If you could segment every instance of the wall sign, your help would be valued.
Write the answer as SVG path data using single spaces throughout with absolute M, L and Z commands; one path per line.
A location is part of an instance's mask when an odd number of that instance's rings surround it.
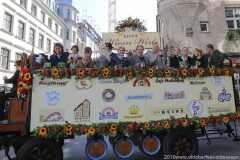
M 221 103 L 222 102 L 226 101 L 226 102 L 231 100 L 231 94 L 227 93 L 227 91 L 224 86 L 221 94 L 220 92 L 220 96 L 219 94 L 218 99 Z
M 99 120 L 110 119 L 118 119 L 118 112 L 114 112 L 116 111 L 112 108 L 110 107 L 105 108 L 102 112 L 99 112 Z
M 115 93 L 112 89 L 107 89 L 103 91 L 102 96 L 103 100 L 107 102 L 112 102 L 115 98 L 116 94 Z
M 197 117 L 201 115 L 203 111 L 203 107 L 200 101 L 196 100 L 194 100 L 190 102 L 188 106 L 188 111 L 191 116 L 196 116 Z
M 59 93 L 56 91 L 50 91 L 46 93 L 44 99 L 45 101 L 48 105 L 53 106 L 57 105 L 60 101 L 61 98 Z
M 212 84 L 216 86 L 222 86 L 225 82 L 224 78 L 221 76 L 213 76 L 211 80 Z

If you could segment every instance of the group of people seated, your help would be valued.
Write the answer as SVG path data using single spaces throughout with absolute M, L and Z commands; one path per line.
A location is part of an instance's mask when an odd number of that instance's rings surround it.
M 71 49 L 71 53 L 63 52 L 63 46 L 57 42 L 54 46 L 54 53 L 50 57 L 51 66 L 57 66 L 58 62 L 66 62 L 66 67 L 75 68 L 102 68 L 106 67 L 123 68 L 127 68 L 130 66 L 134 67 L 149 68 L 165 68 L 169 67 L 174 68 L 190 68 L 195 69 L 199 68 L 216 67 L 223 67 L 224 55 L 219 51 L 214 49 L 213 45 L 209 43 L 206 47 L 206 51 L 211 55 L 209 57 L 203 56 L 203 52 L 200 48 L 195 48 L 193 57 L 188 56 L 189 52 L 187 47 L 182 47 L 182 55 L 180 56 L 181 49 L 179 47 L 175 47 L 173 56 L 170 57 L 170 65 L 167 65 L 167 56 L 160 52 L 158 43 L 153 44 L 152 49 L 152 53 L 146 54 L 148 55 L 143 55 L 144 50 L 144 46 L 140 45 L 136 46 L 136 54 L 128 56 L 124 56 L 125 54 L 125 47 L 121 46 L 117 48 L 117 54 L 112 52 L 113 47 L 111 43 L 99 44 L 99 57 L 92 58 L 92 49 L 89 47 L 85 47 L 83 55 L 81 57 L 78 53 L 79 49 L 77 45 L 73 45 Z

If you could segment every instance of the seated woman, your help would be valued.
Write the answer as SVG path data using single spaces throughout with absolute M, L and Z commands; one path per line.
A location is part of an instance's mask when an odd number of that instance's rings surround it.
M 110 59 L 108 51 L 106 49 L 106 45 L 104 44 L 100 44 L 99 47 L 99 54 L 100 54 L 99 58 L 96 59 L 96 57 L 94 60 L 98 68 L 102 68 L 110 66 L 109 65 Z
M 187 47 L 183 47 L 182 50 L 182 52 L 183 56 L 181 58 L 183 59 L 184 65 L 187 69 L 188 68 L 190 67 L 190 63 L 192 58 L 188 56 L 188 48 Z
M 175 68 L 179 68 L 180 66 L 183 67 L 183 59 L 179 56 L 180 52 L 180 51 L 179 47 L 175 47 L 174 50 L 174 56 L 170 58 L 170 67 Z
M 111 60 L 109 64 L 109 66 L 113 66 L 115 68 L 128 68 L 130 64 L 128 63 L 130 63 L 128 58 L 124 57 L 125 49 L 123 46 L 119 46 L 121 47 L 118 47 L 117 52 L 118 52 L 117 56 L 111 58 Z
M 93 60 L 92 62 L 90 55 L 88 54 L 84 54 L 83 53 L 82 58 L 81 60 L 78 60 L 77 64 L 74 66 L 77 68 L 97 68 L 96 64 L 95 64 Z
M 208 65 L 208 60 L 207 58 L 202 56 L 202 50 L 197 48 L 195 48 L 194 53 L 194 55 L 190 63 L 191 66 L 194 66 L 191 68 L 195 69 L 200 68 L 206 68 Z

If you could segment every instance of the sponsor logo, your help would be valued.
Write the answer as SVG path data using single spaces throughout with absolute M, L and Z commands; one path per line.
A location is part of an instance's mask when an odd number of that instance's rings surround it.
M 113 83 L 113 80 L 111 79 L 100 79 L 102 80 L 98 80 L 98 83 L 104 84 L 105 83 Z
M 224 78 L 221 76 L 213 76 L 211 80 L 212 84 L 216 86 L 222 86 L 225 82 Z
M 115 99 L 115 95 L 116 96 L 114 91 L 111 89 L 107 89 L 103 91 L 102 96 L 103 100 L 107 102 L 111 102 Z
M 126 83 L 125 79 L 123 78 L 119 78 L 115 79 L 113 83 L 120 83 L 121 84 Z
M 220 96 L 219 94 L 218 99 L 221 103 L 222 102 L 226 101 L 226 102 L 231 100 L 231 94 L 227 93 L 227 91 L 224 86 L 221 94 L 220 92 Z
M 202 90 L 202 92 L 200 92 L 200 99 L 198 100 L 211 100 L 212 98 L 212 94 L 210 91 L 209 92 L 207 87 L 203 87 Z
M 157 78 L 155 82 L 158 83 L 170 83 L 168 82 L 175 83 L 184 83 L 184 79 L 159 79 Z
M 65 86 L 69 81 L 62 82 L 60 81 L 41 81 L 40 80 L 39 85 L 53 86 Z
M 120 83 L 121 84 L 126 83 L 124 78 L 115 78 L 117 79 L 112 80 L 114 79 L 104 79 L 98 80 L 98 83 L 103 84 L 111 84 L 114 83 L 112 84 L 116 83 Z
M 56 91 L 50 91 L 46 93 L 44 99 L 47 104 L 51 106 L 57 105 L 60 101 L 61 97 L 60 99 L 60 94 Z
M 227 112 L 231 112 L 230 106 L 226 107 L 216 108 L 213 108 L 209 107 L 208 109 L 208 113 L 211 114 L 218 113 Z
M 201 85 L 206 83 L 207 82 L 199 81 L 190 81 L 190 83 L 189 81 L 190 85 Z
M 40 110 L 39 115 L 40 113 L 39 121 L 42 122 L 64 122 L 64 110 Z M 50 113 L 52 114 L 49 114 Z
M 116 111 L 113 109 L 113 108 L 109 107 L 105 108 L 102 112 L 103 113 L 99 112 L 99 120 L 110 119 L 118 119 L 118 112 L 114 112 Z
M 138 78 L 134 80 L 133 83 L 133 87 L 147 87 L 145 86 L 150 87 L 150 81 L 147 79 L 143 78 L 143 79 Z
M 196 100 L 194 100 L 190 102 L 188 106 L 188 111 L 191 116 L 200 116 L 201 115 L 203 111 L 203 107 L 200 101 Z
M 84 90 L 87 89 L 85 90 L 89 89 L 93 86 L 92 81 L 93 80 L 89 80 L 85 79 L 86 80 L 77 80 L 75 83 L 75 87 L 80 90 Z
M 145 100 L 152 99 L 153 93 L 148 94 L 136 95 L 129 95 L 125 96 L 125 99 L 126 101 L 131 100 Z
M 183 114 L 184 112 L 183 108 L 178 108 L 174 109 L 162 109 L 160 110 L 156 109 L 158 110 L 153 110 L 153 112 L 155 115 L 162 114 Z
M 124 118 L 141 118 L 145 115 L 143 114 L 138 113 L 140 112 L 140 107 L 133 105 L 132 107 L 131 105 L 129 109 L 128 107 L 129 111 L 129 115 L 124 115 Z
M 185 90 L 181 90 L 175 91 L 177 90 L 172 90 L 170 91 L 164 91 L 164 100 L 175 100 L 182 99 L 186 99 L 186 94 Z
M 91 105 L 90 101 L 89 101 L 86 99 L 74 109 L 74 118 L 75 122 L 89 122 L 91 121 L 90 116 L 90 105 Z

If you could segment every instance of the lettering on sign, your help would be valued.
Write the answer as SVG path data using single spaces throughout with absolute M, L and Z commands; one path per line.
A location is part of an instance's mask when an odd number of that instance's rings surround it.
M 209 92 L 207 87 L 203 87 L 202 90 L 202 92 L 200 92 L 200 99 L 198 100 L 212 100 L 212 94 L 210 91 Z
M 219 94 L 218 99 L 221 103 L 222 102 L 226 101 L 226 102 L 231 100 L 231 94 L 227 93 L 227 91 L 224 86 L 221 94 L 220 92 L 220 96 Z
M 147 100 L 152 99 L 153 93 L 148 94 L 136 95 L 129 95 L 125 96 L 125 99 L 126 101 L 131 100 Z
M 144 114 L 140 114 L 140 107 L 133 105 L 134 106 L 130 106 L 128 109 L 129 111 L 129 115 L 124 115 L 124 118 L 141 118 L 145 115 Z
M 189 81 L 190 85 L 201 85 L 206 83 L 207 82 L 199 81 L 190 81 L 190 83 Z
M 40 80 L 39 85 L 54 86 L 66 86 L 66 84 L 70 81 L 41 81 Z
M 203 107 L 200 101 L 196 100 L 194 100 L 190 102 L 188 106 L 188 111 L 191 116 L 196 116 L 197 117 L 201 115 L 203 111 Z
M 231 112 L 230 106 L 227 107 L 215 108 L 213 108 L 209 107 L 208 109 L 208 113 L 211 114 L 217 113 L 220 114 L 218 113 L 228 112 L 226 113 Z
M 98 80 L 98 83 L 103 84 L 111 84 L 114 83 L 112 84 L 119 83 L 121 84 L 126 83 L 124 78 L 115 78 L 117 79 L 112 80 L 114 79 L 102 79 Z
M 90 105 L 91 105 L 90 101 L 89 101 L 86 99 L 74 109 L 74 118 L 75 122 L 87 122 L 91 121 L 90 116 Z
M 222 86 L 225 82 L 224 78 L 221 76 L 213 76 L 211 80 L 212 84 L 216 86 Z
M 156 115 L 163 114 L 161 115 L 168 114 L 183 114 L 184 112 L 183 108 L 171 108 L 169 109 L 164 109 L 158 110 L 160 109 L 153 110 L 153 113 Z
M 61 98 L 59 93 L 56 91 L 50 91 L 46 93 L 44 99 L 45 101 L 48 105 L 53 106 L 57 105 L 60 101 Z
M 118 119 L 118 112 L 114 112 L 116 111 L 112 108 L 110 107 L 105 108 L 102 112 L 99 112 L 99 120 L 110 119 Z
M 170 83 L 168 82 L 175 83 L 184 83 L 184 79 L 161 79 L 157 78 L 155 82 L 158 83 Z

